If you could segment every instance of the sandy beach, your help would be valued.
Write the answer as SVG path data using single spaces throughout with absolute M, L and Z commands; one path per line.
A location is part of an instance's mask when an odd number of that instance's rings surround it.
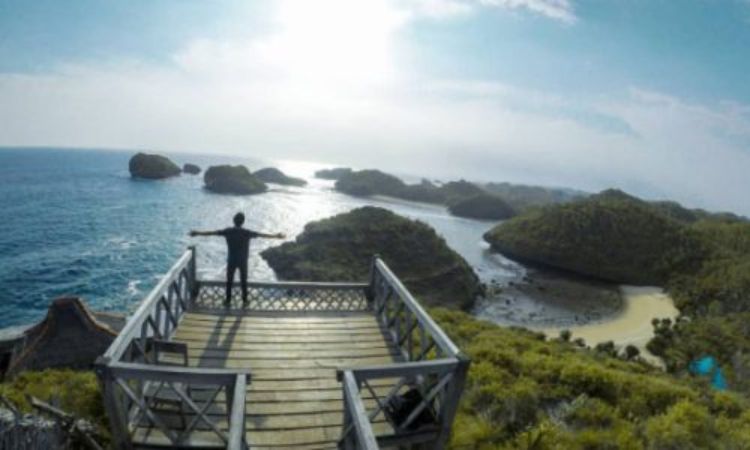
M 679 314 L 672 300 L 660 287 L 649 287 L 622 286 L 620 288 L 624 302 L 622 310 L 610 319 L 600 322 L 577 326 L 566 327 L 572 332 L 573 338 L 583 338 L 589 346 L 593 346 L 600 342 L 612 340 L 618 347 L 633 345 L 639 348 L 643 357 L 653 363 L 661 364 L 660 360 L 649 353 L 645 347 L 648 342 L 653 336 L 653 328 L 651 322 L 653 318 L 675 318 Z M 563 328 L 543 328 L 542 330 L 550 337 L 558 335 Z

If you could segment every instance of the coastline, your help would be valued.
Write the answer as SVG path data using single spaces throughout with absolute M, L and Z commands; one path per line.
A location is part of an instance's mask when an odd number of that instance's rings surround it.
M 572 327 L 557 327 L 535 328 L 551 337 L 557 337 L 562 330 L 566 329 L 570 331 L 573 339 L 580 338 L 584 339 L 589 346 L 594 346 L 599 342 L 612 341 L 619 348 L 632 344 L 639 349 L 643 358 L 649 362 L 659 366 L 663 365 L 660 359 L 651 354 L 646 348 L 646 344 L 654 335 L 651 321 L 655 318 L 669 318 L 673 320 L 677 317 L 679 313 L 671 298 L 661 287 L 644 287 L 623 285 L 619 287 L 623 300 L 623 307 L 621 311 L 606 320 Z

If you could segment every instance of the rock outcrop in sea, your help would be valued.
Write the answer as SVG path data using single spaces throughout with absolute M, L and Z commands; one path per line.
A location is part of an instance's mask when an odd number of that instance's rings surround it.
M 135 178 L 152 179 L 162 179 L 174 176 L 180 175 L 181 169 L 167 157 L 161 155 L 140 153 L 140 152 L 129 159 L 129 169 L 131 176 Z
M 296 240 L 266 250 L 260 253 L 281 279 L 320 281 L 362 281 L 368 278 L 373 254 L 378 254 L 399 277 L 418 299 L 428 305 L 437 305 L 468 309 L 472 307 L 477 296 L 483 294 L 483 288 L 477 276 L 467 262 L 457 253 L 428 225 L 399 216 L 385 209 L 374 207 L 363 207 L 340 215 L 307 224 Z
M 263 193 L 267 190 L 267 186 L 260 180 L 251 174 L 245 166 L 239 165 L 235 166 L 227 165 L 222 165 L 218 166 L 212 166 L 207 169 L 204 174 L 204 184 L 206 189 L 213 192 L 224 194 L 247 195 Z
M 335 182 L 335 189 L 339 191 L 350 195 L 363 197 L 377 195 L 383 195 L 395 197 L 399 197 L 406 184 L 398 178 L 394 176 L 378 170 L 361 170 L 343 175 Z
M 301 178 L 291 177 L 287 175 L 277 168 L 268 167 L 259 170 L 253 173 L 255 177 L 263 182 L 284 185 L 301 187 L 306 185 L 307 181 Z
M 323 169 L 316 171 L 314 175 L 316 178 L 330 180 L 338 180 L 343 176 L 348 174 L 352 172 L 352 168 L 338 167 L 340 168 Z
M 188 174 L 195 175 L 199 174 L 202 170 L 199 166 L 191 163 L 185 163 L 182 170 L 183 172 Z

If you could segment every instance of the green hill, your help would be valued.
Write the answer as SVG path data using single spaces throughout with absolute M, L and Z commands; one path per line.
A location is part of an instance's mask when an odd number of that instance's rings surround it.
M 382 258 L 420 300 L 429 305 L 445 305 L 466 309 L 472 306 L 475 299 L 482 291 L 478 278 L 467 262 L 447 245 L 443 239 L 428 225 L 401 217 L 385 209 L 372 207 L 363 207 L 350 212 L 308 224 L 296 240 L 263 251 L 262 256 L 282 279 L 321 281 L 360 281 L 368 279 L 372 255 L 379 254 Z
M 717 359 L 725 374 L 731 389 L 750 393 L 750 384 L 746 381 L 750 372 L 750 317 L 750 224 L 741 217 L 725 213 L 719 214 L 689 210 L 672 202 L 647 202 L 619 191 L 609 190 L 583 200 L 526 213 L 491 230 L 485 237 L 495 249 L 510 256 L 620 283 L 653 284 L 666 287 L 682 315 L 678 321 L 654 321 L 656 336 L 649 345 L 650 351 L 663 359 L 669 371 L 677 376 L 686 376 L 691 361 L 709 354 Z
M 501 197 L 517 211 L 521 211 L 532 208 L 565 203 L 586 197 L 589 194 L 571 189 L 553 188 L 506 183 L 485 183 L 482 187 L 489 192 L 497 195 Z
M 733 393 L 713 391 L 699 380 L 674 377 L 643 363 L 625 361 L 606 352 L 581 348 L 559 339 L 546 341 L 543 335 L 524 330 L 504 328 L 476 320 L 461 312 L 436 309 L 430 313 L 472 360 L 466 388 L 454 426 L 450 449 L 535 449 L 539 450 L 630 449 L 750 449 L 750 411 L 747 398 Z
M 664 285 L 671 273 L 692 263 L 695 256 L 701 249 L 699 241 L 679 223 L 665 216 L 646 203 L 615 191 L 608 191 L 599 195 L 567 204 L 542 208 L 517 217 L 490 230 L 484 237 L 495 250 L 513 258 L 549 266 L 619 283 L 649 285 Z

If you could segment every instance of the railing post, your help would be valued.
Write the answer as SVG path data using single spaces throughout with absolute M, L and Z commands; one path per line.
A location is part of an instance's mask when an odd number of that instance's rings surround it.
M 436 444 L 436 449 L 441 450 L 445 448 L 450 437 L 451 429 L 458 407 L 459 401 L 463 392 L 471 361 L 463 352 L 459 352 L 456 356 L 458 364 L 454 371 L 452 379 L 448 386 L 445 398 L 446 402 L 442 407 L 440 432 Z
M 248 447 L 246 441 L 245 404 L 246 400 L 247 374 L 238 374 L 232 386 L 226 387 L 227 401 L 227 405 L 231 407 L 228 414 L 229 424 L 229 436 L 227 450 L 243 450 Z
M 369 277 L 369 282 L 365 292 L 366 297 L 369 303 L 375 300 L 376 291 L 375 286 L 377 270 L 377 262 L 380 257 L 377 253 L 372 257 L 371 261 Z
M 101 356 L 95 361 L 95 372 L 99 380 L 105 409 L 109 420 L 111 432 L 111 448 L 118 450 L 131 450 L 132 446 L 128 432 L 127 413 L 124 409 L 123 403 L 117 398 L 116 385 L 114 377 L 108 366 L 109 359 Z
M 192 306 L 198 294 L 197 275 L 197 256 L 196 247 L 197 246 L 193 245 L 188 247 L 191 253 L 191 256 L 189 264 L 189 286 L 188 290 L 190 294 L 190 298 L 186 300 L 188 300 L 188 304 Z

